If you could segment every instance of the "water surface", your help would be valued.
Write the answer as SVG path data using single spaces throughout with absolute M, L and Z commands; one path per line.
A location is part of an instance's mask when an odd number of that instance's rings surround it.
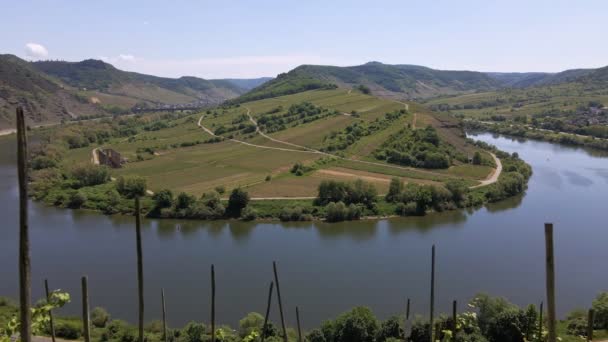
M 453 211 L 421 217 L 333 224 L 315 223 L 264 223 L 146 220 L 143 235 L 145 272 L 146 320 L 160 319 L 160 287 L 166 290 L 169 321 L 174 326 L 193 320 L 209 321 L 210 263 L 215 264 L 217 284 L 217 317 L 221 322 L 234 325 L 249 311 L 264 312 L 267 287 L 272 279 L 272 260 L 278 261 L 284 305 L 291 325 L 295 319 L 295 305 L 299 306 L 304 326 L 310 328 L 357 305 L 369 305 L 381 319 L 403 311 L 406 297 L 412 297 L 413 312 L 426 313 L 428 309 L 430 250 L 434 243 L 437 247 L 437 279 L 436 302 L 441 311 L 447 312 L 453 299 L 463 303 L 480 291 L 503 296 L 520 305 L 539 302 L 544 299 L 544 246 L 543 223 L 555 222 L 558 313 L 562 315 L 576 307 L 588 307 L 598 291 L 608 290 L 608 273 L 604 270 L 608 256 L 608 233 L 605 222 L 608 193 L 608 159 L 601 153 L 542 142 L 526 141 L 482 134 L 476 137 L 509 152 L 516 152 L 532 166 L 534 171 L 526 194 L 476 210 Z M 52 287 L 67 290 L 74 296 L 64 313 L 79 314 L 80 276 L 89 275 L 91 306 L 104 306 L 114 317 L 136 322 L 136 271 L 133 221 L 131 217 L 109 217 L 90 212 L 56 209 L 31 202 L 32 273 L 34 299 L 43 296 L 43 279 L 48 278 Z M 4 137 L 0 142 L 0 294 L 16 298 L 18 293 L 17 245 L 17 197 L 14 144 Z

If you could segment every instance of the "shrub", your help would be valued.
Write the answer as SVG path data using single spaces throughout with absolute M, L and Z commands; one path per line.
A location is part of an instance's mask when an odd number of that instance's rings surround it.
M 598 329 L 608 329 L 608 292 L 601 292 L 592 303 L 592 307 L 595 311 L 595 322 L 594 326 Z
M 87 201 L 87 197 L 83 193 L 79 191 L 74 191 L 76 192 L 73 192 L 69 199 L 68 206 L 68 207 L 73 209 L 77 209 L 81 208 L 83 204 Z
M 121 176 L 117 179 L 116 184 L 116 189 L 119 193 L 127 198 L 132 198 L 144 196 L 146 194 L 147 184 L 146 179 L 138 176 L 126 177 Z
M 346 205 L 342 202 L 331 202 L 325 207 L 326 211 L 326 220 L 329 222 L 335 222 L 344 221 L 347 216 L 347 210 Z
M 108 314 L 106 310 L 100 307 L 95 307 L 91 312 L 91 322 L 95 327 L 100 328 L 104 328 L 110 319 L 110 315 Z
M 171 190 L 165 189 L 154 194 L 153 198 L 155 202 L 155 207 L 158 208 L 167 208 L 172 206 L 173 204 L 173 194 Z
M 217 186 L 216 188 L 215 186 L 215 191 L 220 194 L 224 194 L 226 190 L 224 186 Z
M 82 333 L 81 326 L 81 322 L 73 320 L 75 321 L 69 320 L 71 321 L 60 321 L 55 324 L 55 332 L 57 337 L 74 340 L 80 338 Z
M 256 219 L 258 215 L 257 210 L 256 210 L 250 206 L 247 206 L 241 210 L 241 218 L 246 221 L 251 221 Z
M 378 322 L 369 308 L 363 307 L 357 307 L 350 311 L 339 316 L 333 325 L 333 334 L 335 342 L 349 342 L 353 341 L 366 342 L 373 342 L 378 331 Z
M 78 187 L 92 186 L 106 183 L 110 180 L 110 176 L 107 167 L 85 163 L 79 164 L 71 168 L 69 172 L 69 176 L 76 181 L 75 185 Z
M 33 158 L 30 164 L 33 170 L 40 170 L 42 169 L 55 167 L 57 166 L 57 162 L 53 159 L 46 156 L 41 156 L 41 155 Z
M 248 313 L 246 317 L 245 317 L 239 321 L 239 337 L 243 338 L 249 335 L 254 331 L 260 333 L 262 330 L 264 322 L 264 317 L 257 313 L 253 312 L 252 313 Z

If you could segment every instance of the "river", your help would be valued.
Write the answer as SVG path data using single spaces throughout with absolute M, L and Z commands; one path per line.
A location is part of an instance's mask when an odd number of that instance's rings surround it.
M 406 297 L 412 298 L 412 313 L 428 313 L 431 245 L 437 245 L 437 276 L 436 303 L 440 312 L 449 312 L 451 301 L 457 299 L 461 306 L 479 292 L 505 297 L 517 304 L 540 303 L 544 298 L 544 222 L 555 222 L 555 239 L 558 313 L 562 315 L 575 308 L 588 306 L 599 291 L 608 290 L 608 272 L 604 272 L 607 256 L 606 201 L 608 197 L 608 159 L 600 153 L 542 142 L 518 140 L 481 133 L 475 138 L 491 143 L 508 152 L 516 152 L 533 167 L 534 172 L 525 195 L 475 210 L 452 211 L 424 217 L 338 223 L 265 223 L 146 220 L 143 234 L 145 277 L 146 321 L 160 318 L 160 288 L 165 287 L 170 326 L 180 326 L 190 320 L 209 321 L 210 265 L 215 264 L 217 284 L 217 315 L 219 322 L 234 325 L 250 311 L 264 312 L 268 286 L 272 278 L 272 261 L 277 260 L 288 324 L 295 325 L 295 306 L 299 306 L 304 327 L 310 328 L 357 305 L 369 306 L 381 319 L 404 311 Z M 56 209 L 31 202 L 31 231 L 33 298 L 43 297 L 43 279 L 48 278 L 52 288 L 60 288 L 72 293 L 72 303 L 62 310 L 64 314 L 78 314 L 80 309 L 80 276 L 88 274 L 91 306 L 103 306 L 115 317 L 135 322 L 137 309 L 134 221 L 132 217 L 106 216 L 90 212 Z M 0 235 L 0 295 L 18 298 L 18 270 L 17 197 L 14 143 L 7 137 L 0 139 L 0 213 L 2 220 Z M 274 305 L 272 316 L 278 322 L 278 310 Z

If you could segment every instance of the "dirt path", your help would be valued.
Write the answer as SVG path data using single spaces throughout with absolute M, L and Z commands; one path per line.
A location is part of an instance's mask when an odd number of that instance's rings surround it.
M 495 154 L 491 153 L 490 153 L 493 158 L 496 165 L 496 169 L 494 169 L 493 173 L 490 175 L 484 180 L 482 180 L 480 184 L 470 187 L 472 188 L 476 188 L 488 185 L 497 182 L 500 175 L 502 171 L 502 164 L 499 158 L 497 158 Z
M 97 152 L 98 148 L 94 148 L 92 151 L 92 162 L 94 165 L 98 165 L 100 164 L 99 160 L 99 156 Z

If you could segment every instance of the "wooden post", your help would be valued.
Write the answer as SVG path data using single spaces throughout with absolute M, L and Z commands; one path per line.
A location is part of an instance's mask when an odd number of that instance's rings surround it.
M 434 295 L 435 287 L 435 245 L 433 245 L 432 248 L 432 254 L 431 277 L 431 282 L 430 305 L 430 323 L 429 327 L 430 331 L 430 342 L 434 342 L 434 325 L 433 327 L 434 321 L 434 299 L 435 293 Z
M 49 320 L 51 335 L 52 342 L 56 342 L 54 323 L 53 317 L 52 310 L 49 310 Z M 44 282 L 45 286 L 45 290 L 47 301 L 47 303 L 49 303 L 51 298 L 47 279 L 46 278 Z
M 296 307 L 296 318 L 297 322 L 298 336 L 298 342 L 302 342 L 303 341 L 302 338 L 300 322 L 299 310 L 297 306 Z
M 407 328 L 409 320 L 410 312 L 410 307 L 411 301 L 410 303 L 410 298 L 407 298 L 406 311 L 405 316 L 404 327 L 403 332 L 404 330 L 404 341 L 407 341 Z
M 556 342 L 557 335 L 556 334 L 556 330 L 555 285 L 555 267 L 554 254 L 553 231 L 553 224 L 549 223 L 545 223 L 545 230 L 546 254 L 546 286 L 548 306 L 548 342 Z
M 452 316 L 453 323 L 452 330 L 452 339 L 455 339 L 457 327 L 457 301 L 455 300 L 453 301 Z
M 288 342 L 287 337 L 285 324 L 282 305 L 282 301 L 280 291 L 280 286 L 277 271 L 276 262 L 273 261 L 273 269 L 276 286 L 279 308 L 281 323 L 283 334 L 283 338 L 284 342 Z
M 211 321 L 212 337 L 211 342 L 215 342 L 215 289 L 215 277 L 214 266 L 212 263 L 211 268 Z
M 138 291 L 138 318 L 139 338 L 139 342 L 144 342 L 144 291 L 143 268 L 143 254 L 142 249 L 141 226 L 140 203 L 139 197 L 135 197 L 136 235 L 137 263 Z
M 168 341 L 167 332 L 166 312 L 165 298 L 164 289 L 161 289 L 162 310 L 163 328 L 163 341 L 166 342 Z
M 588 317 L 587 336 L 587 341 L 591 341 L 593 340 L 593 336 L 594 314 L 594 309 L 590 309 L 588 312 Z
M 17 134 L 18 175 L 19 195 L 19 266 L 19 291 L 20 313 L 20 340 L 23 342 L 31 342 L 31 274 L 30 251 L 28 213 L 28 193 L 27 184 L 28 180 L 27 159 L 27 135 L 23 108 L 19 107 L 16 110 Z
M 543 341 L 542 335 L 543 331 L 543 310 L 543 303 L 541 300 L 540 307 L 540 311 L 539 324 L 538 341 L 541 342 Z
M 269 288 L 268 298 L 267 301 L 267 305 L 264 322 L 262 334 L 261 338 L 261 342 L 264 342 L 266 334 L 267 326 L 271 305 L 271 301 L 274 283 L 271 281 Z
M 90 342 L 90 330 L 89 301 L 88 292 L 87 277 L 83 276 L 81 280 L 82 292 L 82 308 L 83 326 L 84 342 Z

